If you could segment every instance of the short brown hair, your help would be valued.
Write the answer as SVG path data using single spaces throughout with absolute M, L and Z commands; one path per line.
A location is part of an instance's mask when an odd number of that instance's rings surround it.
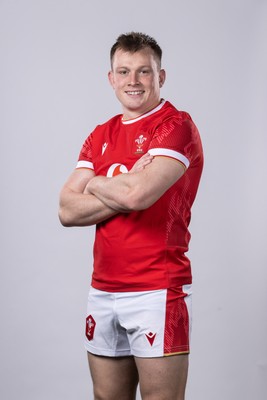
M 161 66 L 162 50 L 154 38 L 146 34 L 138 32 L 129 32 L 131 33 L 122 34 L 118 37 L 116 41 L 112 47 L 110 51 L 110 57 L 111 65 L 112 67 L 113 58 L 116 50 L 120 49 L 124 51 L 133 53 L 141 50 L 146 48 L 150 48 L 154 53 L 159 65 L 159 69 Z

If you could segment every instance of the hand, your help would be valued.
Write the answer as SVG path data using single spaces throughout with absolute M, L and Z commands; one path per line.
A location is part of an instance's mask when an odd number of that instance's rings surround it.
M 147 165 L 151 163 L 154 157 L 148 153 L 146 153 L 139 159 L 136 162 L 132 168 L 129 172 L 130 173 L 137 173 L 143 170 Z

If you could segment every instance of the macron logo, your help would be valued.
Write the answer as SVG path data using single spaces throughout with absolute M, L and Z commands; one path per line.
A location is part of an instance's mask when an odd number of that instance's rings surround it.
M 109 144 L 105 142 L 102 146 L 102 155 L 103 155 L 108 145 Z
M 147 337 L 147 338 L 151 346 L 153 345 L 156 335 L 156 333 L 148 332 L 150 333 L 144 335 Z

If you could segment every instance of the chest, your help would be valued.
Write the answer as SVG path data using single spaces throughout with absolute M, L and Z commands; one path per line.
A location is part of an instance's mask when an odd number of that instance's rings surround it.
M 117 173 L 128 172 L 139 158 L 143 156 L 148 151 L 153 135 L 153 130 L 145 128 L 142 124 L 124 125 L 120 123 L 113 126 L 108 126 L 96 132 L 95 133 L 92 143 L 92 159 L 95 171 L 97 175 L 112 176 Z

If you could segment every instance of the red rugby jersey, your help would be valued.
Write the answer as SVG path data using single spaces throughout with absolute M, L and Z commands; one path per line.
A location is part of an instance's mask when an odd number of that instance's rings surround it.
M 133 166 L 137 159 L 147 152 L 155 156 L 159 155 L 175 158 L 185 166 L 186 172 L 157 202 L 147 209 L 128 213 L 121 213 L 97 225 L 94 247 L 94 265 L 92 279 L 92 286 L 98 289 L 113 292 L 155 290 L 188 284 L 192 281 L 190 261 L 185 254 L 188 249 L 190 234 L 188 228 L 191 216 L 191 207 L 196 195 L 203 167 L 203 154 L 201 140 L 198 131 L 189 114 L 178 110 L 167 101 L 163 101 L 155 109 L 135 119 L 123 121 L 121 115 L 117 115 L 104 124 L 97 126 L 86 140 L 80 153 L 77 168 L 84 167 L 93 169 L 96 175 L 100 175 L 112 177 L 119 173 L 127 173 Z

